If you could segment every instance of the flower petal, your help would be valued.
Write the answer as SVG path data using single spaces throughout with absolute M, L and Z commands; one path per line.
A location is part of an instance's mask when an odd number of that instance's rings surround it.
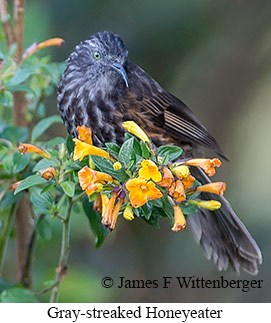
M 144 131 L 133 121 L 127 121 L 122 123 L 123 128 L 127 130 L 129 132 L 136 136 L 141 140 L 144 142 L 149 143 L 150 143 L 150 140 Z
M 75 138 L 72 140 L 75 142 L 74 157 L 73 155 L 74 160 L 78 160 L 79 158 L 80 162 L 85 156 L 91 155 L 95 155 L 111 159 L 110 155 L 105 151 L 99 148 L 81 141 L 79 139 Z
M 226 183 L 222 182 L 213 182 L 215 183 L 210 183 L 197 187 L 196 192 L 207 192 L 216 194 L 220 195 L 224 195 L 223 194 L 226 188 Z
M 186 228 L 186 221 L 184 216 L 183 213 L 178 205 L 177 205 L 173 207 L 174 209 L 174 224 L 171 230 L 175 232 L 177 232 Z
M 78 126 L 76 129 L 78 134 L 78 138 L 79 140 L 88 144 L 92 145 L 92 134 L 91 129 L 86 127 L 86 126 L 82 125 L 84 126 Z

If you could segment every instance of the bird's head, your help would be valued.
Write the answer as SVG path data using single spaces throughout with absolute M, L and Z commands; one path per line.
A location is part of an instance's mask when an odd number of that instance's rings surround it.
M 88 39 L 80 43 L 71 54 L 67 62 L 68 67 L 70 66 L 73 70 L 84 73 L 85 77 L 90 78 L 94 81 L 103 80 L 121 79 L 128 88 L 128 78 L 124 66 L 124 64 L 127 58 L 128 52 L 122 40 L 119 36 L 108 31 L 95 33 Z

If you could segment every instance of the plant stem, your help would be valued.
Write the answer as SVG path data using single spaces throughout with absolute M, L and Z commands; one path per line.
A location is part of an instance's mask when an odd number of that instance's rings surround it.
M 2 273 L 4 265 L 5 257 L 7 249 L 10 233 L 13 225 L 16 212 L 16 207 L 17 203 L 16 203 L 14 204 L 13 204 L 10 210 L 7 221 L 4 233 L 0 242 L 0 278 L 2 275 Z
M 56 271 L 55 282 L 54 284 L 55 286 L 52 291 L 50 299 L 50 302 L 56 302 L 58 301 L 60 286 L 62 280 L 65 276 L 67 271 L 67 266 L 70 247 L 69 243 L 70 237 L 70 225 L 71 211 L 73 203 L 72 198 L 68 197 L 68 202 L 67 213 L 66 217 L 63 221 L 63 225 L 62 240 L 61 250 L 58 267 L 57 267 Z
M 10 16 L 8 10 L 8 4 L 7 0 L 0 0 L 0 13 L 3 25 L 6 38 L 7 46 L 9 49 L 12 43 L 14 43 L 14 35 L 12 27 L 10 20 Z

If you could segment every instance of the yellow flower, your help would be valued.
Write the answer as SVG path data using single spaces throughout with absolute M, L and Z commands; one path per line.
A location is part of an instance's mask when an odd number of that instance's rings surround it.
M 113 179 L 110 175 L 90 169 L 89 167 L 85 166 L 85 167 L 81 169 L 78 173 L 79 182 L 82 189 L 85 190 L 88 196 L 92 195 L 93 193 L 99 189 L 99 184 L 105 184 L 106 181 L 111 182 L 113 181 Z
M 207 184 L 197 187 L 196 192 L 207 192 L 216 194 L 220 195 L 224 195 L 223 194 L 226 188 L 226 183 L 222 182 L 213 182 L 215 183 L 211 183 Z
M 188 165 L 193 166 L 197 166 L 203 169 L 209 176 L 213 176 L 215 173 L 215 168 L 213 167 L 219 167 L 221 166 L 221 162 L 218 158 L 210 159 L 199 158 L 197 159 L 191 159 L 186 161 L 185 164 Z
M 109 202 L 109 199 L 107 195 L 105 194 L 101 194 L 102 204 L 102 217 L 104 216 L 105 212 L 106 209 Z
M 221 207 L 221 203 L 220 202 L 215 200 L 211 200 L 207 201 L 202 200 L 197 203 L 198 206 L 212 211 L 215 210 L 219 209 Z
M 126 188 L 128 189 L 129 193 L 129 198 L 131 203 L 134 208 L 137 208 L 143 205 L 149 200 L 160 198 L 164 195 L 158 190 L 153 182 L 149 181 L 142 177 L 137 177 L 139 178 L 130 179 L 126 184 Z
M 119 170 L 123 167 L 122 166 L 120 162 L 115 162 L 113 165 L 114 170 Z
M 189 175 L 190 174 L 189 169 L 186 165 L 181 165 L 173 168 L 173 172 L 181 181 L 183 178 L 187 178 Z
M 75 143 L 74 156 L 73 155 L 74 160 L 78 160 L 79 158 L 80 162 L 85 156 L 94 155 L 95 155 L 111 159 L 109 154 L 105 151 L 99 148 L 84 142 L 83 142 L 76 138 L 72 139 Z
M 153 161 L 149 160 L 143 160 L 141 164 L 142 168 L 139 171 L 139 176 L 143 177 L 148 180 L 151 179 L 156 182 L 157 182 L 161 181 L 162 177 L 161 173 L 158 171 L 158 167 L 157 166 Z
M 84 126 L 79 126 L 75 129 L 77 129 L 78 137 L 79 140 L 88 144 L 92 145 L 92 134 L 91 129 L 86 127 L 86 126 L 82 125 Z
M 123 128 L 127 130 L 129 132 L 138 137 L 139 139 L 148 144 L 149 142 L 150 144 L 150 140 L 144 131 L 133 121 L 126 121 L 122 123 Z
M 170 194 L 174 199 L 176 202 L 180 202 L 186 199 L 186 197 L 183 184 L 182 183 L 179 179 L 178 181 L 177 179 L 176 184 L 174 191 Z
M 173 174 L 171 172 L 168 167 L 164 167 L 163 170 L 163 176 L 161 181 L 157 183 L 159 185 L 163 187 L 165 187 L 170 188 L 174 183 L 175 182 Z
M 129 205 L 127 205 L 124 211 L 123 216 L 126 220 L 131 221 L 134 219 L 134 215 L 132 209 L 133 208 Z
M 33 152 L 37 153 L 42 157 L 47 159 L 51 159 L 51 157 L 50 153 L 39 148 L 31 144 L 20 144 L 18 148 L 18 149 L 21 154 L 29 153 L 33 153 Z
M 47 168 L 43 170 L 40 171 L 41 177 L 42 177 L 47 180 L 51 180 L 52 179 L 56 176 L 57 172 L 55 168 L 51 167 L 50 167 L 48 168 Z
M 184 216 L 183 213 L 178 205 L 173 207 L 174 209 L 174 224 L 171 230 L 175 232 L 177 232 L 186 228 L 186 221 Z

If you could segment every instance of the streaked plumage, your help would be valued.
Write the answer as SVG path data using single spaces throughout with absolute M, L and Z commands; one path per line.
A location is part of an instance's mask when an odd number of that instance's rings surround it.
M 204 146 L 213 150 L 218 154 L 225 157 L 216 141 L 203 125 L 183 102 L 165 90 L 141 68 L 127 59 L 128 53 L 120 37 L 110 32 L 101 32 L 91 36 L 88 40 L 81 42 L 71 54 L 67 61 L 67 67 L 60 82 L 58 90 L 58 107 L 68 132 L 73 136 L 77 136 L 76 129 L 77 125 L 84 125 L 90 127 L 93 131 L 94 136 L 93 140 L 95 145 L 101 145 L 105 142 L 112 141 L 119 143 L 123 141 L 124 131 L 121 125 L 123 121 L 133 120 L 141 126 L 152 138 L 155 144 L 177 144 L 185 148 L 186 157 L 193 156 L 196 147 Z M 240 268 L 252 274 L 257 274 L 257 262 L 262 263 L 261 253 L 256 243 L 236 215 L 227 201 L 221 196 L 222 208 L 215 212 L 205 210 L 187 218 L 197 242 L 200 243 L 206 256 L 213 259 L 219 270 L 227 269 L 229 262 L 238 273 Z M 210 179 L 198 169 L 196 175 L 204 183 Z M 206 198 L 214 198 L 210 193 Z M 95 55 L 101 57 L 96 60 Z

